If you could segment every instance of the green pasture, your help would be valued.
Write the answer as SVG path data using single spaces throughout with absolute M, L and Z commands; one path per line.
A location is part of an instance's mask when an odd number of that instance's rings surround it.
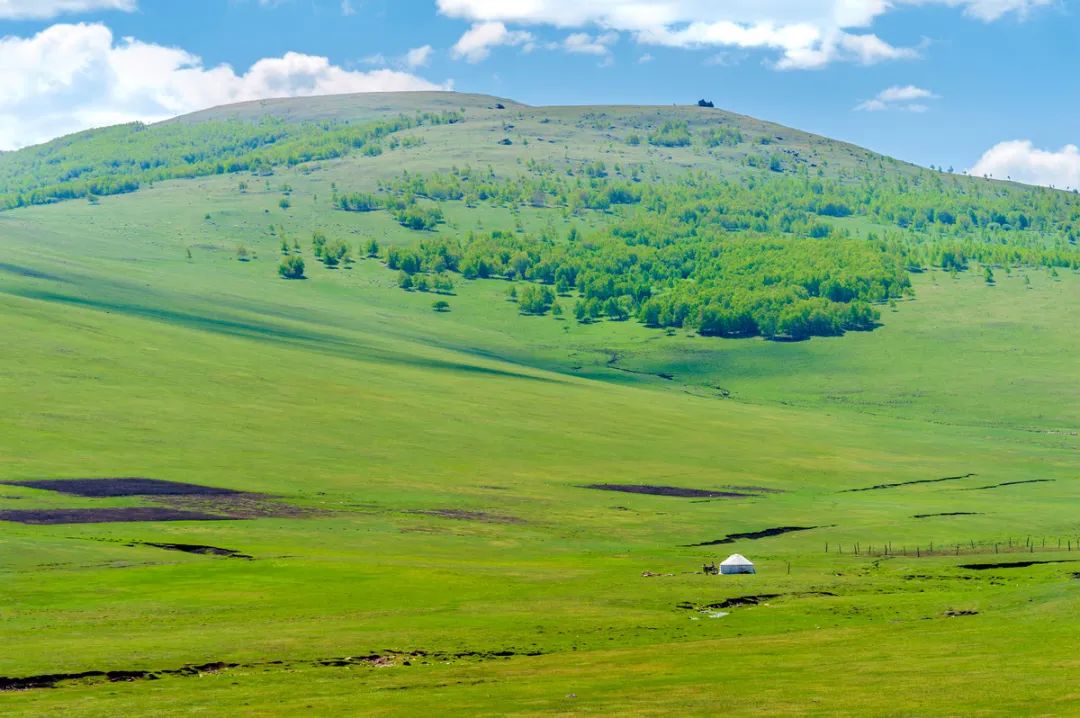
M 799 343 L 708 338 L 618 322 L 519 316 L 502 280 L 457 281 L 449 313 L 433 312 L 434 295 L 400 290 L 394 272 L 370 258 L 330 271 L 310 256 L 313 229 L 352 243 L 412 244 L 419 237 L 381 213 L 344 213 L 330 208 L 331 184 L 362 190 L 399 173 L 404 156 L 421 172 L 454 164 L 447 127 L 438 127 L 416 148 L 277 172 L 240 190 L 235 176 L 161 183 L 130 195 L 0 212 L 0 480 L 140 476 L 268 494 L 309 514 L 230 521 L 38 525 L 0 521 L 0 677 L 119 670 L 166 670 L 218 661 L 242 665 L 203 676 L 115 682 L 87 680 L 0 694 L 3 715 L 534 715 L 545 714 L 648 715 L 1055 716 L 1075 713 L 1080 560 L 1077 473 L 1080 445 L 1080 277 L 1031 268 L 1001 271 L 991 287 L 978 272 L 914 274 L 914 297 L 882 308 L 882 327 Z M 441 232 L 606 222 L 599 213 L 569 220 L 558 211 L 450 205 Z M 84 498 L 0 484 L 0 511 L 148 505 L 142 498 Z M 706 500 L 594 490 L 593 483 L 644 484 L 748 493 L 750 497 Z M 280 228 L 302 245 L 308 280 L 280 280 Z M 755 576 L 704 576 L 702 566 L 738 551 L 758 563 Z M 254 561 L 187 554 L 143 545 L 157 541 L 236 548 Z M 695 545 L 777 526 L 808 530 L 711 546 Z M 389 665 L 317 666 L 322 659 L 390 655 Z M 502 132 L 483 127 L 493 140 L 472 156 L 475 164 L 492 161 Z M 708 609 L 733 597 L 770 596 L 753 605 Z M 1054 561 L 982 571 L 962 564 Z M 237 260 L 240 244 L 258 256 Z M 277 205 L 289 185 L 290 209 Z

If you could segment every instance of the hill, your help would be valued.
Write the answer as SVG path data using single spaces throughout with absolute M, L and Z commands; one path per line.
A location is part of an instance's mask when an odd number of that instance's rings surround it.
M 1075 195 L 926 171 L 845 144 L 705 108 L 530 108 L 495 98 L 425 95 L 300 99 L 217 109 L 153 127 L 98 130 L 0 157 L 4 187 L 42 198 L 0 213 L 0 331 L 6 339 L 0 381 L 7 419 L 0 428 L 0 605 L 6 606 L 0 689 L 5 714 L 358 714 L 715 713 L 717 675 L 740 685 L 754 700 L 724 707 L 732 715 L 788 715 L 983 714 L 1069 713 L 1076 606 L 1076 453 L 1080 434 Z M 757 563 L 757 575 L 716 577 L 701 569 L 738 551 Z M 49 190 L 74 166 L 86 193 Z M 830 319 L 865 305 L 872 320 L 838 327 Z M 299 258 L 306 280 L 283 280 L 280 268 Z M 90 192 L 91 182 L 134 184 L 119 194 Z M 1023 691 L 1000 674 L 1026 676 Z M 922 690 L 929 671 L 941 686 Z

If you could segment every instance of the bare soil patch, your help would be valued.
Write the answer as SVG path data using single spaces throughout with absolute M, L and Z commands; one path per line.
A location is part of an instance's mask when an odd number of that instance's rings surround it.
M 881 490 L 912 485 L 955 481 L 977 476 L 973 473 L 969 473 L 964 475 L 946 477 L 935 479 L 916 480 L 903 482 L 880 484 L 868 487 L 849 489 L 840 491 L 840 493 L 869 491 L 874 490 Z
M 413 514 L 431 516 L 458 520 L 473 521 L 488 523 L 517 524 L 526 523 L 523 519 L 511 516 L 492 514 L 484 512 L 455 509 L 433 509 L 431 510 L 418 510 L 407 512 Z
M 153 498 L 154 502 L 170 509 L 218 514 L 234 519 L 287 518 L 308 518 L 329 514 L 326 510 L 298 507 L 268 495 L 235 492 L 230 494 L 214 495 L 158 495 Z
M 972 570 L 1010 569 L 1015 568 L 1024 568 L 1036 565 L 1048 564 L 1071 563 L 1075 563 L 1077 560 L 1033 560 L 1029 561 L 1023 561 L 992 563 L 962 564 L 957 567 Z
M 251 560 L 253 557 L 235 550 L 205 545 L 170 543 L 139 542 L 131 545 L 133 546 L 138 545 L 201 555 L 206 555 Z
M 720 602 L 698 605 L 691 602 L 684 602 L 677 604 L 676 608 L 699 610 L 718 610 L 744 606 L 756 606 L 771 600 L 788 596 L 795 597 L 823 596 L 834 597 L 835 593 L 824 591 L 811 591 L 788 594 L 759 594 L 728 598 Z
M 50 525 L 129 522 L 205 521 L 229 520 L 235 517 L 207 513 L 177 510 L 161 507 L 119 507 L 115 508 L 83 509 L 42 509 L 6 510 L 0 511 L 0 521 L 6 521 L 32 525 Z
M 0 677 L 0 692 L 53 688 L 65 682 L 78 681 L 105 683 L 157 680 L 166 677 L 196 677 L 241 668 L 260 668 L 286 670 L 302 665 L 331 668 L 365 666 L 379 668 L 398 666 L 408 667 L 414 664 L 446 663 L 458 659 L 483 661 L 500 659 L 505 660 L 520 656 L 535 656 L 544 655 L 542 651 L 518 652 L 511 650 L 489 651 L 467 651 L 456 653 L 431 653 L 422 650 L 406 651 L 388 650 L 382 653 L 307 660 L 275 660 L 247 663 L 217 661 L 200 664 L 190 664 L 173 669 L 142 670 L 93 670 L 75 673 L 44 674 L 20 677 Z
M 612 484 L 603 483 L 584 485 L 579 488 L 648 495 L 693 498 L 753 498 L 754 494 L 742 492 L 708 490 L 639 484 Z
M 970 516 L 983 515 L 982 513 L 974 512 L 946 512 L 942 513 L 918 514 L 911 517 L 917 519 L 922 519 L 936 517 Z
M 986 490 L 999 488 L 1009 486 L 1025 484 L 1044 483 L 1054 482 L 1056 479 L 1033 479 L 1031 480 L 1021 480 L 1005 482 L 996 484 L 970 488 L 969 490 Z
M 802 527 L 794 526 L 771 528 L 753 532 L 735 533 L 730 534 L 720 539 L 693 544 L 688 545 L 688 547 L 700 547 L 727 544 L 731 544 L 738 540 L 755 540 L 790 533 L 816 529 L 819 526 Z
M 141 496 L 176 496 L 187 495 L 218 496 L 237 495 L 243 493 L 234 490 L 177 482 L 138 477 L 116 477 L 114 478 L 87 478 L 38 480 L 3 482 L 9 485 L 46 490 L 88 498 L 107 498 Z

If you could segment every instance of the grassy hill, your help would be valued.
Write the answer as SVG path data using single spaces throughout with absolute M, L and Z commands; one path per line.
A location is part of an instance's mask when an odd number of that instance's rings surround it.
M 4 186 L 48 188 L 56 165 L 80 163 L 101 178 L 133 178 L 141 169 L 118 170 L 112 161 L 177 140 L 241 157 L 219 139 L 271 127 L 300 152 L 346 130 L 366 139 L 338 156 L 293 163 L 269 142 L 257 169 L 140 182 L 134 191 L 78 197 L 0 211 L 0 391 L 6 408 L 0 444 L 0 631 L 0 701 L 5 715 L 378 714 L 498 715 L 552 713 L 731 715 L 1061 715 L 1070 712 L 1080 533 L 1075 513 L 1080 394 L 1080 325 L 1073 310 L 1080 293 L 1072 252 L 1077 206 L 1072 195 L 931 172 L 814 136 L 716 110 L 695 108 L 529 108 L 498 98 L 425 93 L 278 101 L 215 109 L 156 127 L 98 131 L 0 157 Z M 656 300 L 711 283 L 723 294 L 778 286 L 813 301 L 804 272 L 782 258 L 821 260 L 826 275 L 856 282 L 871 274 L 832 252 L 846 246 L 900 259 L 910 289 L 872 302 L 876 328 L 808 339 L 707 336 L 695 321 L 661 328 L 605 314 L 578 322 L 570 309 L 600 283 L 573 283 L 555 300 L 566 313 L 523 315 L 523 295 L 546 288 L 543 266 L 576 267 L 601 279 L 641 276 Z M 14 482 L 136 476 L 248 493 L 228 496 L 75 495 Z M 720 262 L 721 275 L 691 274 L 742 243 L 776 254 L 770 269 Z M 755 576 L 706 576 L 701 566 L 739 551 L 757 563 Z M 968 206 L 970 222 L 902 221 L 904 208 Z M 633 272 L 693 245 L 685 279 Z M 443 213 L 431 230 L 408 229 L 395 214 L 394 201 Z M 580 195 L 626 184 L 641 201 L 593 209 Z M 821 214 L 809 204 L 816 181 L 851 213 Z M 402 277 L 453 280 L 445 294 L 401 289 Z M 653 144 L 652 134 L 686 121 L 688 146 Z M 336 266 L 315 255 L 314 234 L 348 249 Z M 338 198 L 356 192 L 379 200 L 374 211 L 342 211 Z M 285 253 L 305 260 L 306 281 L 278 277 Z M 423 248 L 461 254 L 458 268 L 433 268 Z M 389 269 L 390 250 L 425 259 L 413 272 Z M 500 242 L 529 258 L 523 275 L 496 254 Z M 761 227 L 718 226 L 767 206 Z M 489 277 L 465 278 L 468 256 L 493 263 Z M 451 176 L 476 198 L 436 198 Z M 372 130 L 421 112 L 443 121 Z M 676 243 L 639 233 L 644 228 L 685 231 Z M 40 524 L 75 512 L 89 512 L 96 522 Z M 172 511 L 203 512 L 199 520 L 147 520 Z M 725 683 L 741 685 L 747 700 L 724 698 Z M 747 161 L 779 154 L 779 170 Z

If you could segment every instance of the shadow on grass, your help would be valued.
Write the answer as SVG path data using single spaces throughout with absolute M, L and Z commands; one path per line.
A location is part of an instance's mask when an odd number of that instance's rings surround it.
M 28 299 L 74 306 L 162 322 L 229 336 L 285 345 L 300 345 L 325 353 L 345 358 L 356 358 L 361 351 L 368 357 L 376 357 L 398 364 L 420 368 L 461 372 L 486 376 L 520 379 L 548 383 L 560 383 L 556 379 L 460 362 L 418 357 L 402 353 L 378 349 L 323 332 L 293 328 L 249 320 L 178 311 L 149 305 L 97 299 L 30 289 L 12 289 L 7 293 Z

